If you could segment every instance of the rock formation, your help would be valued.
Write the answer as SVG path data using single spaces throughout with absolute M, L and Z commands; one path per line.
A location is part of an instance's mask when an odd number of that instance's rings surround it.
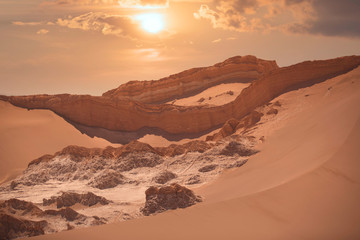
M 68 207 L 58 210 L 46 210 L 45 209 L 44 214 L 54 216 L 60 216 L 68 221 L 74 221 L 78 219 L 84 219 L 86 218 L 84 215 L 80 214 L 74 210 Z
M 174 156 L 183 154 L 189 152 L 198 152 L 202 153 L 211 148 L 211 145 L 203 141 L 199 140 L 195 140 L 184 144 L 172 144 L 166 147 L 160 147 L 154 148 L 158 151 L 160 155 L 173 157 Z
M 24 215 L 28 215 L 26 214 L 37 216 L 41 216 L 44 212 L 34 204 L 30 202 L 25 201 L 13 198 L 8 200 L 7 200 L 0 203 L 0 211 L 13 214 Z
M 68 207 L 58 210 L 49 209 L 44 211 L 42 210 L 34 204 L 30 202 L 13 198 L 8 200 L 7 200 L 0 203 L 0 239 L 11 239 L 21 237 L 26 237 L 40 235 L 45 233 L 45 228 L 51 228 L 49 216 L 57 216 L 64 220 L 54 219 L 51 220 L 59 223 L 59 221 L 71 222 L 76 221 L 75 224 L 79 225 L 88 220 L 92 220 L 94 224 L 105 223 L 100 218 L 94 217 L 88 217 L 79 213 Z M 35 221 L 28 219 L 34 217 L 36 220 L 43 219 L 47 220 Z
M 121 131 L 136 131 L 147 127 L 159 129 L 171 134 L 182 134 L 199 133 L 221 125 L 231 118 L 239 119 L 252 112 L 255 108 L 264 104 L 276 97 L 288 91 L 314 84 L 347 72 L 355 68 L 360 65 L 360 56 L 351 56 L 328 60 L 314 61 L 309 61 L 286 67 L 275 69 L 261 76 L 259 79 L 252 81 L 251 85 L 242 91 L 240 95 L 231 103 L 215 107 L 198 106 L 194 107 L 185 107 L 163 104 L 155 105 L 142 103 L 109 96 L 109 94 L 99 97 L 84 95 L 71 95 L 67 94 L 55 95 L 14 96 L 10 97 L 4 96 L 0 96 L 0 100 L 5 100 L 17 106 L 32 109 L 49 109 L 61 116 L 74 122 L 89 126 Z
M 106 189 L 116 187 L 117 185 L 126 183 L 126 179 L 121 173 L 114 171 L 105 171 L 102 173 L 94 178 L 95 179 L 88 184 L 91 186 L 100 189 Z
M 257 79 L 262 75 L 278 68 L 276 62 L 259 59 L 253 56 L 243 56 L 245 57 L 236 56 L 210 67 L 196 68 L 184 71 L 156 81 L 132 81 L 122 85 L 115 89 L 109 91 L 103 94 L 104 97 L 128 99 L 145 103 L 157 103 L 166 102 L 178 98 L 195 94 L 210 87 L 223 83 L 234 82 L 250 82 L 253 80 Z
M 220 155 L 233 156 L 236 154 L 237 154 L 240 156 L 250 156 L 257 153 L 258 151 L 247 147 L 240 143 L 235 141 L 232 141 L 228 143 L 225 148 L 220 151 Z
M 147 216 L 151 214 L 156 213 L 162 212 L 170 209 L 185 208 L 194 204 L 201 201 L 201 198 L 197 196 L 189 189 L 178 184 L 174 183 L 169 186 L 165 186 L 160 188 L 155 187 L 151 187 L 147 189 L 145 193 L 146 197 L 145 207 L 141 210 L 143 214 Z
M 85 206 L 92 206 L 96 204 L 106 205 L 110 203 L 110 201 L 103 197 L 95 195 L 95 194 L 91 192 L 85 193 L 87 194 L 82 194 L 70 192 L 63 192 L 62 195 L 58 196 L 53 196 L 49 199 L 43 199 L 43 206 L 48 206 L 54 203 L 56 203 L 57 208 L 68 207 L 75 205 L 77 203 L 79 203 Z
M 237 130 L 242 128 L 245 130 L 252 127 L 262 119 L 260 118 L 264 115 L 263 114 L 256 111 L 253 111 L 241 119 L 239 120 L 232 118 L 225 122 L 223 126 L 220 130 L 220 131 L 212 135 L 210 135 L 206 137 L 206 141 L 217 141 L 221 139 L 231 135 L 237 131 Z
M 47 225 L 47 222 L 43 220 L 44 221 L 33 221 L 24 219 L 0 212 L 0 239 L 10 239 L 22 237 L 28 237 L 40 235 L 44 234 L 44 229 Z
M 155 177 L 153 179 L 154 182 L 160 184 L 164 184 L 173 179 L 177 177 L 177 175 L 169 171 L 164 171 L 162 172 Z

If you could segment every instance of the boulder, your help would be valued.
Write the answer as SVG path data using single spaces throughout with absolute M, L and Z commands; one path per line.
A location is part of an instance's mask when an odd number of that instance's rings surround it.
M 237 154 L 240 156 L 250 156 L 257 153 L 258 151 L 247 147 L 240 143 L 235 141 L 230 141 L 219 153 L 220 155 L 233 156 L 236 154 Z
M 156 213 L 163 212 L 170 209 L 185 208 L 195 204 L 196 203 L 201 201 L 201 198 L 197 196 L 189 189 L 185 187 L 175 183 L 174 183 L 169 186 L 165 186 L 160 188 L 152 186 L 145 191 L 146 199 L 145 206 L 141 210 L 142 213 L 147 216 L 151 214 Z
M 75 205 L 77 203 L 79 203 L 85 206 L 92 206 L 97 204 L 98 203 L 102 205 L 106 205 L 112 202 L 103 197 L 95 195 L 94 193 L 90 192 L 89 192 L 85 194 L 81 194 L 69 192 L 63 192 L 61 196 L 57 196 L 57 197 L 54 196 L 49 199 L 43 199 L 43 205 L 46 206 L 56 203 L 57 207 L 57 208 L 68 207 Z
M 8 214 L 2 213 L 0 211 L 0 239 L 11 239 L 23 237 L 28 237 L 40 235 L 44 234 L 44 228 L 49 224 L 45 221 L 32 221 L 16 217 Z
M 159 184 L 164 184 L 173 179 L 177 177 L 177 175 L 169 171 L 164 171 L 160 173 L 155 177 L 154 176 L 153 181 Z

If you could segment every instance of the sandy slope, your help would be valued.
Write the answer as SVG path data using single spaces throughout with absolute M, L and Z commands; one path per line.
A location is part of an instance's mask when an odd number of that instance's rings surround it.
M 38 239 L 240 239 L 360 239 L 360 209 L 357 205 L 360 201 L 360 163 L 359 159 L 360 153 L 359 143 L 360 139 L 360 68 L 353 72 L 307 89 L 303 89 L 280 96 L 283 102 L 290 101 L 308 103 L 297 105 L 297 109 L 286 109 L 287 116 L 283 116 L 277 126 L 271 125 L 278 130 L 261 129 L 265 132 L 272 132 L 263 144 L 261 153 L 250 159 L 248 163 L 241 168 L 227 172 L 215 182 L 195 191 L 205 197 L 205 202 L 184 210 L 177 210 L 158 215 L 120 223 L 64 232 L 56 234 L 36 237 Z
M 234 101 L 244 88 L 248 87 L 251 83 L 224 83 L 207 89 L 196 95 L 185 98 L 183 98 L 168 102 L 168 104 L 172 104 L 182 106 L 210 105 L 219 106 L 223 105 L 230 102 Z M 230 95 L 229 92 L 233 92 Z
M 13 178 L 26 168 L 28 163 L 32 160 L 46 154 L 52 154 L 69 145 L 77 145 L 91 147 L 104 147 L 112 144 L 102 139 L 94 139 L 82 134 L 72 126 L 60 117 L 48 110 L 36 110 L 28 111 L 25 109 L 15 107 L 8 103 L 0 101 L 0 183 Z

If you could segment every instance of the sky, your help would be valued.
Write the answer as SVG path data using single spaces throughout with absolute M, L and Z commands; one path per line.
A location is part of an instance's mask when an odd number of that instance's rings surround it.
M 252 55 L 267 60 L 276 60 L 279 66 L 286 66 L 307 60 L 326 59 L 349 55 L 360 55 L 360 0 L 196 0 L 78 0 L 0 0 L 0 94 L 5 95 L 54 94 L 63 93 L 99 95 L 130 80 L 155 80 L 190 68 L 209 66 L 234 56 Z

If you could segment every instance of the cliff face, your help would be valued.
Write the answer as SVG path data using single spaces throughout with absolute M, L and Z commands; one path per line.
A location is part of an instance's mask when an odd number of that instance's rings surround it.
M 0 95 L 0 99 L 5 100 L 17 106 L 32 109 L 50 109 L 66 119 L 88 126 L 105 128 L 110 130 L 129 131 L 136 131 L 144 127 L 151 127 L 161 129 L 171 134 L 190 133 L 198 133 L 222 124 L 231 118 L 242 118 L 257 107 L 290 90 L 308 86 L 350 71 L 360 65 L 360 56 L 351 56 L 327 60 L 303 62 L 292 66 L 276 69 L 253 81 L 249 87 L 243 90 L 236 100 L 226 105 L 214 107 L 183 107 L 164 104 L 147 104 L 129 100 L 125 100 L 114 97 L 106 97 L 110 95 L 105 93 L 105 97 L 97 97 L 86 95 L 52 95 L 16 96 L 8 97 Z
M 145 103 L 157 103 L 169 101 L 181 97 L 188 96 L 192 94 L 197 93 L 203 90 L 221 83 L 232 82 L 250 82 L 269 72 L 278 68 L 278 67 L 275 61 L 268 61 L 259 59 L 253 56 L 245 56 L 243 57 L 237 56 L 210 67 L 196 68 L 184 71 L 156 81 L 132 81 L 122 85 L 115 89 L 107 91 L 102 95 L 105 97 L 125 99 L 129 99 Z

